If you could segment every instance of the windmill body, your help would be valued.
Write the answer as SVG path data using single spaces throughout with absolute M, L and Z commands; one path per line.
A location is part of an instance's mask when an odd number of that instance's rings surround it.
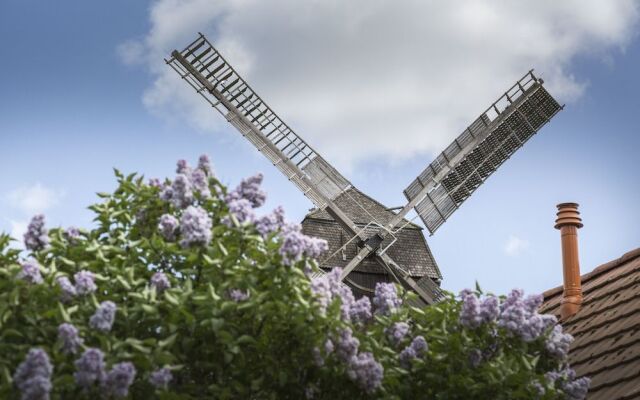
M 370 296 L 377 282 L 396 281 L 418 294 L 420 304 L 437 302 L 442 295 L 439 285 L 442 277 L 420 228 L 406 219 L 407 214 L 414 209 L 432 235 L 488 177 L 562 108 L 543 86 L 543 82 L 530 71 L 501 96 L 451 143 L 404 191 L 408 203 L 397 211 L 391 211 L 357 189 L 279 117 L 221 55 L 201 33 L 198 38 L 181 51 L 174 50 L 166 62 L 214 108 L 219 112 L 251 143 L 269 159 L 317 207 L 303 221 L 303 232 L 326 239 L 330 246 L 329 252 L 321 261 L 321 272 L 336 266 L 343 266 L 341 278 L 357 292 Z

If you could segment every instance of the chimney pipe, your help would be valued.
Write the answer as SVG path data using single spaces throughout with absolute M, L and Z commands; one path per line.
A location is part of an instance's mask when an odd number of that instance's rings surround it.
M 557 205 L 558 210 L 555 228 L 560 230 L 561 236 L 563 270 L 564 286 L 563 297 L 560 308 L 561 320 L 565 320 L 575 314 L 579 309 L 582 303 L 582 294 L 578 252 L 577 229 L 583 227 L 577 203 L 562 203 Z

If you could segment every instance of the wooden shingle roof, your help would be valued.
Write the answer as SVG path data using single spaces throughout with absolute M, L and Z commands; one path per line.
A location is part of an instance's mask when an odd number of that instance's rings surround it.
M 601 265 L 589 273 L 581 276 L 583 295 L 583 304 L 577 313 L 562 323 L 564 330 L 574 336 L 575 340 L 572 344 L 569 355 L 570 364 L 575 369 L 578 376 L 588 376 L 592 380 L 587 400 L 616 400 L 640 398 L 640 247 L 611 262 Z M 563 288 L 559 286 L 544 293 L 544 301 L 540 312 L 559 315 Z
M 408 270 L 413 277 L 428 276 L 438 281 L 442 280 L 442 275 L 428 246 L 420 226 L 410 223 L 395 235 L 396 239 L 387 252 L 397 263 Z M 325 239 L 329 245 L 329 249 L 320 261 L 323 268 L 344 267 L 356 254 L 359 249 L 355 241 L 346 244 L 350 237 L 332 217 L 324 210 L 312 210 L 301 223 L 304 234 Z M 362 227 L 371 221 L 372 217 L 379 223 L 383 224 L 393 217 L 394 213 L 386 209 L 386 207 L 354 188 L 350 188 L 334 201 L 357 225 Z M 355 270 L 356 272 L 380 275 L 386 275 L 386 270 L 373 258 L 367 258 Z M 388 236 L 382 244 L 382 249 L 390 244 L 395 238 Z M 375 279 L 362 276 L 361 279 L 366 280 Z M 377 227 L 371 226 L 372 233 L 376 231 Z

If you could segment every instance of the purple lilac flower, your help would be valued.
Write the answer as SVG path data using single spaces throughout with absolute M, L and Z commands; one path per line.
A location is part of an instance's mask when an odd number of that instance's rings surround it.
M 559 359 L 563 359 L 566 358 L 571 344 L 574 338 L 569 334 L 564 334 L 561 325 L 556 325 L 551 332 L 545 343 L 546 349 L 554 356 Z
M 569 400 L 581 400 L 585 399 L 588 392 L 591 381 L 589 377 L 582 377 L 582 378 L 566 381 L 562 386 L 562 388 Z
M 99 307 L 90 319 L 89 324 L 92 328 L 101 332 L 109 332 L 111 329 L 115 319 L 115 314 L 117 309 L 116 304 L 110 301 L 105 301 L 100 303 Z
M 78 228 L 74 227 L 68 227 L 63 233 L 65 238 L 70 242 L 74 242 L 80 239 L 80 232 Z
M 199 157 L 198 164 L 197 168 L 205 172 L 207 176 L 213 176 L 214 174 L 210 159 L 208 155 L 204 154 Z
M 382 365 L 376 361 L 372 353 L 368 352 L 363 352 L 351 358 L 348 364 L 347 373 L 350 379 L 356 381 L 361 388 L 370 394 L 376 391 L 380 386 L 382 381 L 384 370 Z
M 46 352 L 39 348 L 32 348 L 26 356 L 24 361 L 19 365 L 14 374 L 13 378 L 15 384 L 20 391 L 22 400 L 49 400 L 49 393 L 52 389 L 51 378 L 53 368 Z
M 386 329 L 386 334 L 389 340 L 394 346 L 400 343 L 409 332 L 410 328 L 409 324 L 405 322 L 396 322 L 390 327 Z
M 229 291 L 229 297 L 232 301 L 237 302 L 241 302 L 246 300 L 250 297 L 250 293 L 247 291 L 243 291 L 239 289 L 233 289 Z
M 495 321 L 498 317 L 500 313 L 499 303 L 499 299 L 495 296 L 489 294 L 481 303 L 479 309 L 479 314 L 480 318 L 483 323 L 489 323 Z
M 356 323 L 365 323 L 371 319 L 372 315 L 371 302 L 367 296 L 363 296 L 353 303 L 350 309 L 350 316 L 352 321 Z
M 178 233 L 179 227 L 179 223 L 178 219 L 174 216 L 170 214 L 164 214 L 160 217 L 158 225 L 158 229 L 163 238 L 168 241 L 172 241 L 176 239 Z
M 61 276 L 56 279 L 56 281 L 61 291 L 61 301 L 65 303 L 70 301 L 74 297 L 78 294 L 75 287 L 70 281 L 68 277 L 64 276 Z
M 425 353 L 428 347 L 427 343 L 423 336 L 417 336 L 412 340 L 411 344 L 403 349 L 399 357 L 400 363 L 405 369 L 409 368 L 412 361 L 420 356 Z
M 373 301 L 373 305 L 375 306 L 375 313 L 382 315 L 389 315 L 394 312 L 400 306 L 402 302 L 400 298 L 398 298 L 395 285 L 391 283 L 376 283 Z
M 80 346 L 83 344 L 83 339 L 79 337 L 78 333 L 78 329 L 73 325 L 68 323 L 64 323 L 58 326 L 58 339 L 62 344 L 62 352 L 68 354 L 75 354 Z
M 152 275 L 152 276 L 150 280 L 150 285 L 155 288 L 157 292 L 161 292 L 171 287 L 171 284 L 166 274 L 162 272 L 157 272 Z
M 172 195 L 170 200 L 175 207 L 181 209 L 185 208 L 190 205 L 193 201 L 193 197 L 192 184 L 187 175 L 183 174 L 178 174 L 174 179 L 172 185 Z
M 191 181 L 192 185 L 196 192 L 198 192 L 202 198 L 206 199 L 211 197 L 211 192 L 209 188 L 209 184 L 208 179 L 206 174 L 203 170 L 197 169 L 191 174 Z
M 177 161 L 176 172 L 178 174 L 190 175 L 191 173 L 191 169 L 186 160 L 182 159 L 181 159 Z
M 162 200 L 169 201 L 173 198 L 173 189 L 171 185 L 166 183 L 162 186 L 159 196 Z
M 229 203 L 234 200 L 244 199 L 248 200 L 253 208 L 257 208 L 264 204 L 266 198 L 266 194 L 260 187 L 263 177 L 261 173 L 256 174 L 256 175 L 243 179 L 236 189 L 231 192 L 227 195 L 226 202 Z
M 568 399 L 573 400 L 581 400 L 586 397 L 590 384 L 590 379 L 586 377 L 576 379 L 576 375 L 574 370 L 570 368 L 566 368 L 559 371 L 551 371 L 545 374 L 546 379 L 552 386 L 559 386 L 562 391 L 566 394 Z
M 520 335 L 524 341 L 529 342 L 535 340 L 539 337 L 551 327 L 556 324 L 557 320 L 554 315 L 541 315 L 537 313 L 529 316 L 529 318 L 524 322 L 519 331 Z
M 305 255 L 312 258 L 317 258 L 328 249 L 328 245 L 326 241 L 322 239 L 307 236 L 301 233 L 299 225 L 289 224 L 291 225 L 284 226 L 280 234 L 282 238 L 282 244 L 279 253 L 283 258 L 283 262 L 287 265 L 291 265 L 300 260 Z
M 478 298 L 475 293 L 471 293 L 466 295 L 463 299 L 462 306 L 460 313 L 459 320 L 461 324 L 466 327 L 471 329 L 476 328 L 483 322 L 480 313 L 480 302 Z
M 96 291 L 97 287 L 94 282 L 95 276 L 92 272 L 84 270 L 74 274 L 75 287 L 78 295 L 87 295 L 92 293 Z
M 18 279 L 22 279 L 29 283 L 34 284 L 39 284 L 43 282 L 43 279 L 40 272 L 40 267 L 36 260 L 29 260 L 31 261 L 26 261 L 22 263 L 22 269 L 18 275 Z
M 281 229 L 285 224 L 284 209 L 280 206 L 276 207 L 272 213 L 266 215 L 260 218 L 256 222 L 256 228 L 260 234 L 264 237 L 271 233 L 276 232 Z
M 134 366 L 131 362 L 121 362 L 113 365 L 110 371 L 106 375 L 101 385 L 106 389 L 106 391 L 116 398 L 122 398 L 127 396 L 129 392 L 129 388 L 135 379 L 136 374 L 136 370 Z
M 249 201 L 245 199 L 236 199 L 228 202 L 229 212 L 230 216 L 233 215 L 238 223 L 242 224 L 246 222 L 251 224 L 255 219 L 255 215 Z M 232 227 L 233 223 L 230 217 L 225 217 L 222 221 L 226 226 Z
M 77 384 L 85 389 L 100 381 L 104 378 L 105 372 L 104 354 L 98 348 L 88 348 L 74 363 L 76 370 L 74 377 Z
M 322 312 L 326 312 L 327 307 L 331 304 L 334 299 L 340 299 L 341 303 L 340 307 L 342 320 L 350 321 L 352 316 L 352 306 L 356 303 L 350 288 L 341 283 L 340 276 L 343 269 L 336 267 L 326 274 L 312 279 L 311 284 L 311 289 Z
M 151 187 L 157 188 L 161 188 L 162 186 L 160 179 L 156 178 L 150 178 L 148 182 L 148 185 Z
M 180 222 L 181 227 L 182 239 L 180 242 L 181 246 L 185 248 L 195 245 L 208 245 L 212 237 L 212 221 L 205 210 L 199 207 L 189 206 L 182 215 Z
M 170 382 L 173 378 L 173 374 L 169 368 L 164 367 L 164 368 L 159 369 L 152 372 L 149 377 L 149 381 L 152 385 L 158 389 L 162 389 L 166 390 Z
M 28 250 L 36 251 L 44 249 L 49 243 L 48 231 L 45 227 L 45 218 L 43 214 L 38 214 L 33 217 L 28 225 L 27 230 L 23 237 L 25 246 Z
M 351 328 L 343 328 L 338 332 L 338 336 L 336 339 L 336 352 L 338 356 L 343 362 L 347 363 L 351 359 L 356 356 L 360 343 L 358 339 L 354 337 Z

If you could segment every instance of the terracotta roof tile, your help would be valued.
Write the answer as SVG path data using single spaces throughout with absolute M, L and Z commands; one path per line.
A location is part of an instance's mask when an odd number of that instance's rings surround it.
M 571 347 L 569 359 L 578 376 L 589 376 L 592 380 L 588 400 L 616 400 L 640 398 L 640 248 L 627 253 L 618 259 L 602 265 L 581 277 L 584 299 L 580 310 L 562 324 L 565 331 L 573 335 L 575 339 Z M 554 314 L 558 316 L 560 303 L 562 299 L 562 285 L 544 292 L 545 301 L 541 307 L 541 312 Z

